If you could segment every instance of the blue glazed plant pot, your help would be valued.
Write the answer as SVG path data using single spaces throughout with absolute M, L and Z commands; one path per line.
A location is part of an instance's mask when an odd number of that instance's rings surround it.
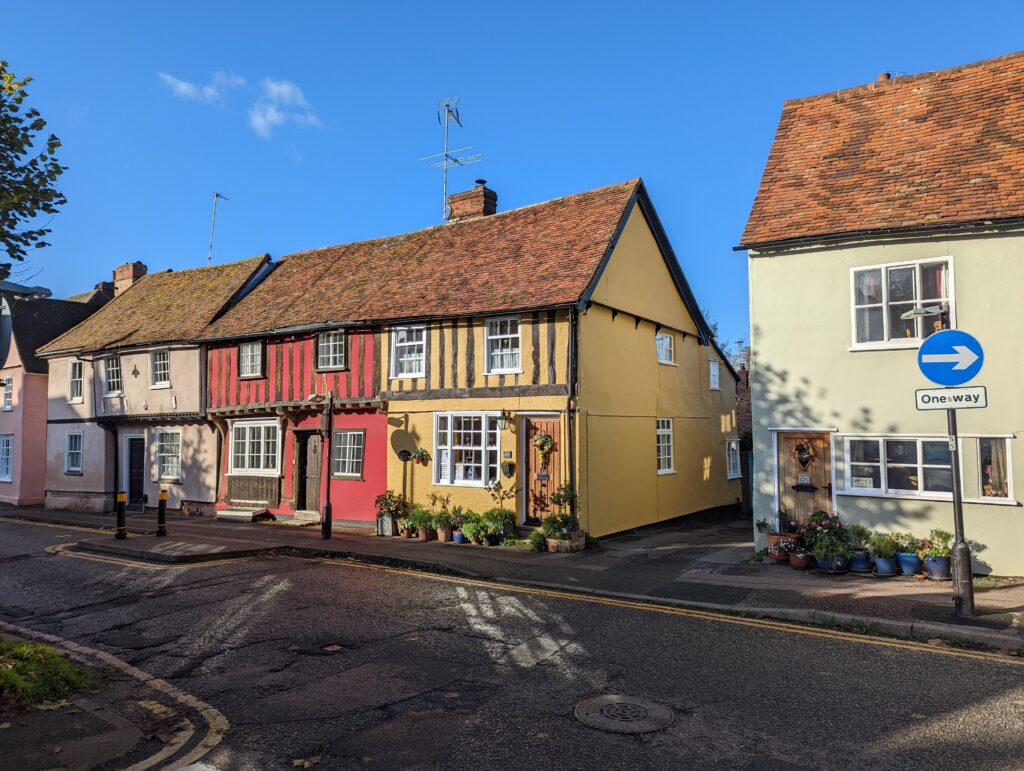
M 915 552 L 897 552 L 897 558 L 901 572 L 906 575 L 914 575 L 921 570 L 922 561 Z
M 887 558 L 875 557 L 875 570 L 878 575 L 883 576 L 890 576 L 895 575 L 898 571 L 897 562 L 895 558 Z
M 849 569 L 849 561 L 847 557 L 842 555 L 832 555 L 818 560 L 818 569 L 825 572 L 832 573 L 846 573 Z
M 452 534 L 454 543 L 459 544 L 463 544 L 467 542 L 467 538 L 460 532 L 456 532 Z
M 855 551 L 850 560 L 850 569 L 855 572 L 871 572 L 871 561 L 868 552 L 864 551 Z
M 926 571 L 929 578 L 939 580 L 945 580 L 950 578 L 951 572 L 950 557 L 944 556 L 927 556 L 924 561 Z

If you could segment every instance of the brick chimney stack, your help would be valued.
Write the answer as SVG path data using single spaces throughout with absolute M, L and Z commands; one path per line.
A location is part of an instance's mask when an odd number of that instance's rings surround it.
M 497 199 L 496 192 L 486 187 L 486 180 L 478 179 L 475 187 L 468 191 L 450 195 L 448 199 L 449 205 L 449 222 L 457 222 L 489 215 L 496 213 Z
M 148 273 L 147 272 L 147 266 L 140 261 L 136 261 L 121 265 L 114 269 L 113 273 L 114 285 L 114 297 L 117 297 Z

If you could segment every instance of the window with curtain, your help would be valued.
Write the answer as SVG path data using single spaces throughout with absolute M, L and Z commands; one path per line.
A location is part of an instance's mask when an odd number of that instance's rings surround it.
M 262 376 L 262 343 L 258 341 L 241 342 L 238 347 L 239 377 L 244 378 L 257 378 Z
M 948 494 L 952 492 L 952 476 L 951 455 L 947 439 L 893 438 L 847 438 L 845 442 L 847 485 L 849 492 L 901 495 Z
M 180 431 L 159 431 L 157 435 L 157 457 L 158 471 L 160 479 L 177 480 L 181 479 L 181 465 L 180 461 L 181 435 Z
M 391 348 L 390 357 L 390 374 L 391 378 L 416 377 L 423 377 L 425 373 L 426 337 L 426 327 L 423 325 L 394 327 L 390 331 Z
M 853 271 L 854 345 L 866 345 L 902 341 L 921 341 L 937 331 L 951 327 L 952 292 L 949 279 L 950 266 L 949 259 L 901 265 L 887 265 Z M 921 314 L 905 319 L 904 315 L 913 310 Z
M 520 322 L 518 318 L 487 319 L 485 328 L 486 344 L 486 354 L 485 358 L 486 366 L 485 374 L 515 373 L 520 371 L 521 367 L 520 356 L 521 345 L 520 336 Z
M 981 497 L 985 498 L 1006 499 L 1010 498 L 1007 440 L 1003 438 L 983 438 L 978 438 L 978 455 Z

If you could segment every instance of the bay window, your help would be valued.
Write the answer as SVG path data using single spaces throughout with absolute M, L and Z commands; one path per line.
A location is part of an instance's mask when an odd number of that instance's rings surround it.
M 905 342 L 918 343 L 937 331 L 951 328 L 953 300 L 950 259 L 944 259 L 878 266 L 852 270 L 852 294 L 854 337 L 854 346 L 868 346 Z M 906 319 L 902 317 L 912 310 L 919 314 Z
M 232 446 L 230 460 L 230 473 L 247 474 L 277 474 L 279 466 L 278 448 L 279 427 L 276 422 L 235 422 L 232 427 Z
M 484 486 L 498 480 L 499 444 L 498 415 L 485 413 L 435 413 L 435 435 L 434 482 L 441 485 Z

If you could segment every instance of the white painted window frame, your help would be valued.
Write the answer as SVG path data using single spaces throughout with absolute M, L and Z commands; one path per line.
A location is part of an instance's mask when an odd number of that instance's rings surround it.
M 104 358 L 103 363 L 103 375 L 104 397 L 114 397 L 122 395 L 123 391 L 123 374 L 120 357 L 116 355 L 112 355 Z M 116 361 L 117 384 L 118 388 L 111 388 L 111 363 Z
M 263 345 L 261 341 L 243 341 L 238 344 L 238 375 L 240 379 L 257 379 L 263 376 Z
M 674 335 L 668 331 L 661 330 L 655 334 L 655 346 L 657 358 L 659 364 L 676 366 L 675 352 Z M 666 339 L 668 342 L 667 348 L 668 354 L 668 358 L 662 358 L 662 350 L 659 345 L 660 339 Z
M 11 482 L 13 474 L 13 460 L 14 438 L 14 434 L 0 434 L 0 482 Z
M 389 359 L 389 379 L 411 379 L 425 377 L 427 353 L 428 328 L 426 324 L 411 324 L 391 327 L 389 331 L 390 348 Z M 421 348 L 419 359 L 419 368 L 412 372 L 398 373 L 398 366 L 400 359 L 399 348 L 412 348 L 417 346 Z M 398 338 L 398 332 L 419 332 L 423 335 L 419 342 L 409 342 L 399 343 Z
M 709 390 L 717 391 L 720 390 L 720 362 L 711 360 L 713 361 L 709 361 Z
M 180 482 L 182 478 L 181 457 L 182 433 L 181 429 L 165 428 L 160 428 L 156 430 L 156 468 L 158 481 L 176 482 Z M 163 445 L 162 438 L 164 434 L 177 436 L 177 448 L 176 452 L 177 464 L 177 474 L 173 475 L 164 474 L 164 458 L 171 455 L 163 452 Z
M 229 423 L 229 476 L 279 476 L 282 462 L 283 450 L 283 439 L 281 425 L 277 420 L 234 420 Z M 250 454 L 250 435 L 248 429 L 256 426 L 261 427 L 261 458 L 265 459 L 266 453 L 262 446 L 265 442 L 267 429 L 273 428 L 275 432 L 275 464 L 274 468 L 262 467 L 254 469 L 247 466 L 240 468 L 236 466 L 235 449 L 235 429 L 242 427 L 246 428 L 245 447 L 246 465 Z
M 84 463 L 84 433 L 80 431 L 65 433 L 64 452 L 64 474 L 80 475 L 83 473 Z M 78 452 L 79 462 L 77 467 L 72 466 L 70 462 L 71 452 Z M 79 450 L 75 451 L 71 450 L 71 441 L 72 437 L 78 437 Z
M 13 411 L 13 397 L 14 381 L 12 376 L 9 375 L 3 378 L 3 392 L 2 411 Z
M 920 265 L 928 263 L 946 262 L 948 266 L 948 300 L 950 320 L 950 329 L 957 329 L 955 291 L 954 261 L 952 255 L 944 255 L 928 258 L 862 266 L 853 266 L 849 268 L 850 288 L 849 300 L 850 306 L 851 332 L 849 351 L 859 351 L 913 349 L 919 348 L 924 339 L 919 337 L 902 340 L 886 340 L 861 343 L 857 342 L 856 299 L 856 273 L 871 270 L 881 270 L 883 274 L 882 291 L 883 324 L 884 336 L 888 337 L 889 322 L 888 317 L 888 292 L 887 269 L 904 267 L 915 267 L 915 308 L 922 304 L 920 296 Z
M 497 426 L 497 420 L 500 415 L 499 411 L 470 411 L 443 411 L 434 413 L 433 439 L 434 443 L 433 474 L 433 484 L 442 486 L 483 488 L 500 479 L 501 451 L 501 431 Z M 453 424 L 455 418 L 476 418 L 482 418 L 482 445 L 478 447 L 462 447 L 456 448 L 452 446 Z M 456 480 L 454 456 L 456 449 L 479 450 L 482 454 L 481 480 Z M 488 435 L 491 431 L 492 421 L 494 432 L 497 438 L 497 444 L 494 449 L 497 459 L 495 473 L 492 479 L 488 459 Z M 440 442 L 439 425 L 441 418 L 448 418 L 447 435 L 444 442 Z M 442 464 L 441 455 L 446 450 L 448 454 L 447 464 Z M 442 478 L 442 467 L 447 466 L 447 478 Z
M 332 447 L 331 472 L 332 477 L 340 479 L 363 479 L 365 464 L 365 445 L 366 433 L 365 429 L 335 429 Z M 338 463 L 356 463 L 358 468 L 354 471 L 338 471 Z M 357 446 L 340 440 L 342 436 L 348 437 L 355 436 L 360 437 Z M 338 455 L 340 450 L 347 450 L 347 454 Z M 352 453 L 353 449 L 358 449 L 357 456 Z
M 922 486 L 924 467 L 937 468 L 945 468 L 934 464 L 924 464 L 922 443 L 948 441 L 947 435 L 909 434 L 842 434 L 844 470 L 844 489 L 839 493 L 845 496 L 919 500 L 952 501 L 952 493 L 944 493 L 940 491 L 926 491 L 922 489 L 915 491 L 898 490 L 888 490 L 887 463 L 884 442 L 889 441 L 917 441 L 917 465 Z M 881 488 L 854 488 L 852 484 L 852 465 L 876 465 L 863 463 L 854 464 L 851 458 L 850 441 L 879 441 L 880 461 L 880 480 Z M 961 452 L 961 479 L 963 477 Z
M 321 331 L 316 338 L 316 370 L 321 371 L 337 371 L 346 369 L 347 354 L 346 335 L 344 329 Z
M 80 359 L 71 359 L 68 365 L 68 378 L 67 401 L 70 404 L 80 404 L 84 402 L 84 361 Z M 78 395 L 74 396 L 74 383 L 78 382 Z M 75 370 L 77 365 L 79 375 L 75 377 Z
M 485 349 L 484 354 L 484 375 L 515 374 L 522 373 L 522 325 L 520 316 L 507 316 L 487 317 L 484 322 Z M 519 365 L 512 368 L 494 368 L 491 361 L 493 350 L 492 345 L 495 340 L 516 340 L 514 352 Z M 515 335 L 502 333 L 496 334 L 491 334 L 491 324 L 501 324 L 501 322 L 516 322 L 516 331 Z
M 1016 505 L 1016 501 L 1013 480 L 1012 449 L 1012 435 L 995 435 L 982 434 L 975 436 L 968 436 L 960 435 L 961 446 L 965 439 L 973 440 L 975 447 L 975 467 L 977 498 L 964 498 L 964 502 L 1003 505 Z M 987 497 L 983 495 L 980 441 L 983 439 L 1003 441 L 1006 453 L 1007 497 Z M 961 461 L 964 454 L 961 453 Z
M 676 473 L 675 465 L 674 438 L 674 420 L 671 418 L 663 418 L 659 417 L 655 419 L 656 423 L 655 427 L 656 431 L 656 466 L 658 475 L 666 475 Z M 667 446 L 668 450 L 668 468 L 662 468 L 662 446 Z M 667 437 L 668 441 L 666 445 L 661 442 L 662 437 Z M 667 422 L 667 426 L 663 425 Z
M 170 349 L 158 349 L 150 352 L 149 356 L 150 372 L 150 389 L 158 389 L 169 388 L 171 385 L 171 371 Z M 162 380 L 157 380 L 158 374 L 157 362 L 160 355 L 166 356 L 166 379 Z
M 725 443 L 726 445 L 726 463 L 727 479 L 732 480 L 741 478 L 742 472 L 740 449 L 740 443 L 739 439 L 727 439 Z M 733 463 L 733 456 L 735 459 L 735 466 Z

